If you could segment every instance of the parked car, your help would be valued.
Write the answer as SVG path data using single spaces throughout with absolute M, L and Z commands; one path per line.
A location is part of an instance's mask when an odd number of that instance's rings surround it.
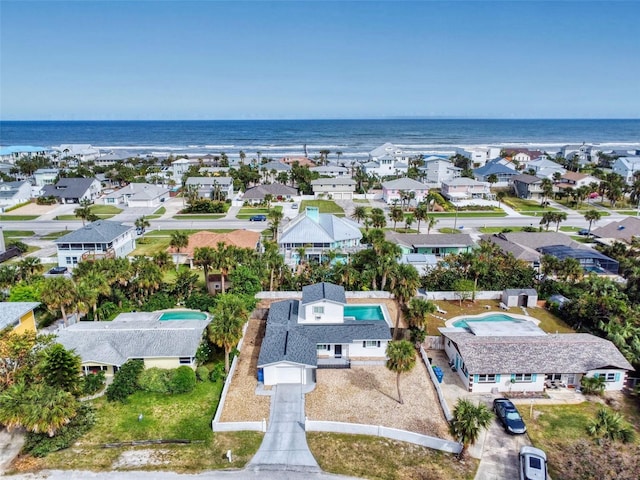
M 547 465 L 547 458 L 545 452 L 537 448 L 529 446 L 523 446 L 520 451 L 519 458 L 519 475 L 520 480 L 548 480 Z
M 524 434 L 526 431 L 526 426 L 520 414 L 512 402 L 506 398 L 499 398 L 494 400 L 493 405 L 493 409 L 499 421 L 500 421 L 507 432 L 513 434 Z
M 53 275 L 61 275 L 67 273 L 68 270 L 67 267 L 61 266 L 51 268 L 48 272 L 48 274 Z
M 589 235 L 589 233 L 590 233 L 588 229 L 580 229 L 578 232 L 579 235 L 584 236 Z
M 262 215 L 254 215 L 249 218 L 250 221 L 266 221 L 268 216 L 260 214 Z
M 290 207 L 293 209 L 298 209 L 299 207 L 299 205 L 295 203 Z

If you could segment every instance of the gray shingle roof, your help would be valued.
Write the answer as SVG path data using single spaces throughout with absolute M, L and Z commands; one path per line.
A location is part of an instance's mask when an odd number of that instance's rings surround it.
M 118 366 L 132 358 L 175 357 L 193 357 L 202 339 L 204 331 L 210 320 L 174 320 L 170 321 L 150 320 L 137 320 L 135 314 L 127 314 L 110 322 L 80 322 L 61 331 L 58 335 L 58 342 L 69 349 L 74 349 L 84 363 L 94 362 Z M 150 315 L 146 313 L 136 316 L 144 318 Z
M 518 182 L 526 184 L 532 184 L 541 183 L 542 179 L 536 176 L 534 176 L 527 174 L 521 174 L 513 177 L 511 179 L 512 182 Z
M 604 226 L 591 230 L 593 235 L 600 238 L 607 238 L 621 240 L 630 243 L 634 236 L 640 236 L 640 218 L 634 217 L 628 217 L 621 221 L 617 222 L 612 222 Z
M 301 304 L 303 305 L 319 301 L 324 299 L 332 301 L 337 303 L 346 304 L 346 297 L 344 287 L 326 282 L 319 283 L 305 286 L 302 289 L 302 299 Z
M 54 196 L 60 198 L 70 198 L 68 199 L 80 198 L 86 193 L 94 181 L 98 181 L 94 178 L 62 178 L 54 185 L 47 185 L 42 188 L 42 196 Z
M 405 177 L 397 179 L 382 183 L 382 187 L 386 189 L 390 189 L 395 190 L 399 189 L 404 190 L 428 190 L 428 186 L 420 182 L 410 178 Z
M 356 183 L 354 179 L 348 178 L 343 178 L 340 177 L 336 178 L 322 178 L 313 180 L 310 182 L 312 186 L 317 186 L 317 185 L 321 186 L 328 185 L 354 185 L 354 187 Z
M 106 243 L 111 242 L 118 237 L 128 231 L 134 229 L 134 227 L 111 221 L 105 220 L 99 220 L 88 224 L 75 231 L 56 239 L 54 243 L 58 244 L 63 243 Z
M 438 246 L 461 247 L 470 247 L 475 245 L 475 243 L 470 235 L 466 234 L 406 234 L 389 231 L 385 231 L 385 236 L 388 241 L 407 246 L 408 247 L 425 247 Z
M 443 335 L 456 343 L 459 351 L 470 374 L 549 373 L 585 373 L 590 370 L 608 367 L 633 370 L 631 365 L 610 341 L 588 334 L 582 333 L 516 337 L 492 336 L 477 336 L 467 332 L 456 332 L 441 330 Z
M 244 199 L 264 199 L 266 194 L 270 194 L 274 196 L 296 196 L 299 192 L 294 188 L 278 183 L 273 183 L 275 184 L 260 185 L 247 189 L 243 196 Z
M 41 304 L 38 302 L 0 302 L 0 331 L 8 326 L 13 326 L 17 324 L 22 316 L 38 307 Z
M 186 180 L 185 185 L 207 186 L 213 186 L 217 185 L 222 186 L 227 186 L 233 183 L 233 177 L 190 177 Z

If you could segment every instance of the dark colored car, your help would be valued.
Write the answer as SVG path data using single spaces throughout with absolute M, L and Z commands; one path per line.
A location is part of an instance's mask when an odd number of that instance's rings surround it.
M 266 215 L 254 215 L 249 218 L 250 221 L 266 221 L 267 219 Z
M 520 451 L 519 457 L 520 463 L 520 480 L 548 480 L 547 467 L 547 458 L 545 452 L 537 448 L 529 446 L 523 446 Z
M 52 275 L 59 275 L 67 273 L 67 267 L 62 266 L 58 266 L 50 269 L 48 273 Z
M 578 232 L 579 235 L 584 236 L 589 235 L 589 233 L 590 233 L 588 229 L 580 229 Z
M 493 405 L 493 409 L 498 419 L 502 424 L 507 432 L 513 434 L 524 434 L 526 431 L 526 426 L 520 414 L 512 402 L 506 398 L 499 398 L 494 400 Z

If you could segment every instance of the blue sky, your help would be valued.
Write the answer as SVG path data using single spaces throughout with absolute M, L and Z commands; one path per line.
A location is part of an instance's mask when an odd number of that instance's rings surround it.
M 434 117 L 515 118 L 640 118 L 640 41 L 637 24 L 640 14 L 640 2 L 531 2 L 527 1 L 417 2 L 341 2 L 303 1 L 217 2 L 125 1 L 45 2 L 2 0 L 0 4 L 0 118 L 4 120 L 31 119 L 198 119 Z

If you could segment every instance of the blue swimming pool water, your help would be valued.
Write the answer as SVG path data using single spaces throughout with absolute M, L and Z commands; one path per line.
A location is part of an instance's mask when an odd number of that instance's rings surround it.
M 454 327 L 464 328 L 468 327 L 468 323 L 477 322 L 505 322 L 520 323 L 524 320 L 517 319 L 505 314 L 494 314 L 481 317 L 469 318 L 465 318 L 455 321 L 453 324 Z
M 201 312 L 185 311 L 177 311 L 175 312 L 166 312 L 161 315 L 159 319 L 160 321 L 181 320 L 207 320 L 207 315 Z
M 382 309 L 379 305 L 365 305 L 361 306 L 344 306 L 344 317 L 353 317 L 357 320 L 363 321 L 366 320 L 371 320 L 384 321 L 384 315 Z

